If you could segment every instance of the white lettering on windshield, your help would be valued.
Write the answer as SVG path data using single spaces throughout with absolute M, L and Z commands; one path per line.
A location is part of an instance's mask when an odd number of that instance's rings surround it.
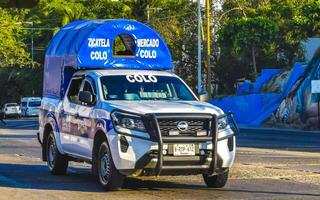
M 126 75 L 126 79 L 130 82 L 133 83 L 137 82 L 141 83 L 143 82 L 148 83 L 153 82 L 151 83 L 156 83 L 157 81 L 157 80 L 156 76 L 152 75 L 141 75 L 135 74 L 137 75 Z

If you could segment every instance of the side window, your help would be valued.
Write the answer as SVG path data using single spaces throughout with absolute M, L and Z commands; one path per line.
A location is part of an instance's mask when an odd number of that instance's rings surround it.
M 93 96 L 94 94 L 91 84 L 87 81 L 85 81 L 83 89 L 83 91 L 87 91 L 91 93 Z
M 78 96 L 80 89 L 82 81 L 82 79 L 80 78 L 76 79 L 72 79 L 71 83 L 67 96 L 70 102 L 71 101 L 73 103 L 80 104 L 80 102 Z

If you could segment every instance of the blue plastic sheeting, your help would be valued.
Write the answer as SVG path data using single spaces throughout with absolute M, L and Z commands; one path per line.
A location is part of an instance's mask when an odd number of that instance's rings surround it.
M 251 94 L 260 92 L 264 84 L 270 80 L 273 76 L 279 73 L 284 70 L 278 69 L 262 69 L 261 74 L 262 75 L 257 78 L 255 83 L 243 83 L 236 91 L 236 95 Z
M 268 94 L 251 94 L 242 96 L 238 96 L 230 97 L 214 100 L 210 100 L 209 103 L 219 107 L 226 112 L 231 111 L 234 113 L 235 120 L 240 124 L 249 124 L 253 121 L 256 116 L 257 113 L 261 113 L 264 109 L 264 105 L 274 99 L 278 96 L 278 94 L 272 93 Z
M 54 37 L 50 43 L 46 52 L 44 71 L 44 79 L 43 96 L 47 97 L 60 98 L 63 96 L 72 74 L 70 70 L 65 71 L 66 68 L 71 67 L 76 70 L 83 69 L 133 69 L 156 70 L 172 70 L 173 66 L 170 52 L 166 44 L 159 34 L 148 26 L 136 21 L 120 19 L 122 20 L 81 20 L 70 23 L 63 27 Z M 124 45 L 130 46 L 132 51 L 130 55 L 114 55 L 114 41 L 120 34 L 123 41 L 129 39 L 135 42 L 127 43 Z
M 246 127 L 255 127 L 259 126 L 262 122 L 272 115 L 273 112 L 277 110 L 283 100 L 297 81 L 303 74 L 305 69 L 305 65 L 301 63 L 296 63 L 291 71 L 290 76 L 288 80 L 281 93 L 278 94 L 276 93 L 252 94 L 240 96 L 226 97 L 227 98 L 209 100 L 209 104 L 210 103 L 219 107 L 225 111 L 223 112 L 233 112 L 236 120 L 239 126 Z

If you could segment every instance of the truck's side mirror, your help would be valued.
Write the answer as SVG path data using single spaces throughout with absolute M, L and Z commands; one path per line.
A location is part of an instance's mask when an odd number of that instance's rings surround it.
M 90 92 L 86 91 L 80 91 L 79 96 L 79 101 L 82 102 L 83 102 L 87 104 L 91 104 L 93 101 L 93 96 Z

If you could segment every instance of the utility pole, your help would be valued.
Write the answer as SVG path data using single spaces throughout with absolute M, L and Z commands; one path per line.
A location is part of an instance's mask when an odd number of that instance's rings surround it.
M 210 40 L 210 36 L 211 32 L 210 27 L 210 0 L 206 0 L 206 9 L 207 27 L 207 57 L 206 55 L 207 63 L 207 83 L 208 99 L 212 98 L 211 83 L 211 73 L 210 58 L 210 54 L 211 50 L 210 45 L 211 41 Z
M 202 92 L 202 71 L 201 66 L 202 62 L 201 57 L 202 59 L 201 50 L 201 7 L 200 0 L 197 0 L 197 9 L 198 27 L 198 34 L 197 32 L 198 40 L 198 87 L 197 85 L 198 90 L 198 94 L 199 96 Z
M 32 67 L 34 67 L 34 22 L 33 19 L 31 23 L 32 23 L 31 40 L 31 47 L 32 61 Z
M 149 5 L 148 3 L 146 10 L 147 10 L 147 23 L 151 22 L 150 21 L 150 13 L 149 9 L 150 11 Z
M 150 23 L 150 10 L 152 10 L 156 12 L 160 11 L 161 10 L 163 9 L 159 7 L 151 8 L 149 6 L 149 4 L 148 4 L 146 9 L 147 13 L 147 23 Z

